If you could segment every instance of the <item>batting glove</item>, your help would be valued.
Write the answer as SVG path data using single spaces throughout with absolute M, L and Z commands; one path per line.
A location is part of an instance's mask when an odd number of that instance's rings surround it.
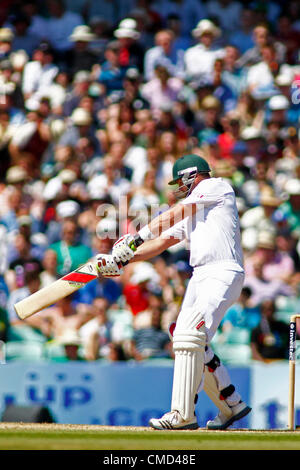
M 132 259 L 136 250 L 135 243 L 133 236 L 129 234 L 126 234 L 117 241 L 113 246 L 112 250 L 112 254 L 114 258 L 117 263 L 126 263 L 131 259 Z
M 98 254 L 96 257 L 96 267 L 99 273 L 100 274 L 104 277 L 115 277 L 120 276 L 121 273 L 122 275 L 122 265 L 119 263 L 117 263 L 112 255 L 102 254 Z

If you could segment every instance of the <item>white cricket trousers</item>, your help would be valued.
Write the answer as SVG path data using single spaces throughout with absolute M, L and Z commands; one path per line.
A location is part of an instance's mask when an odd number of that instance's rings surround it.
M 240 295 L 244 280 L 244 272 L 237 266 L 225 263 L 217 263 L 201 267 L 196 267 L 190 280 L 187 288 L 176 324 L 176 329 L 191 330 L 198 327 L 200 322 L 205 321 L 206 344 L 209 344 L 213 337 L 223 317 L 230 306 L 237 301 Z

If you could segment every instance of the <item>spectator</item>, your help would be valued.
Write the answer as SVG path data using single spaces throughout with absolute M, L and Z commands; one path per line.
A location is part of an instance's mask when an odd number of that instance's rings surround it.
M 69 53 L 68 54 L 68 60 L 69 70 L 72 78 L 78 72 L 84 70 L 91 71 L 93 67 L 98 61 L 98 56 L 89 48 L 89 44 L 95 39 L 95 35 L 91 31 L 89 27 L 85 25 L 80 25 L 75 27 L 69 39 L 74 44 Z
M 239 27 L 232 31 L 228 39 L 229 43 L 234 46 L 239 50 L 240 54 L 244 54 L 248 50 L 254 48 L 253 34 L 253 30 L 255 23 L 255 13 L 252 9 L 245 7 L 241 12 L 240 19 L 240 23 Z
M 106 92 L 108 96 L 113 92 L 120 92 L 123 87 L 123 81 L 128 67 L 121 64 L 120 57 L 121 46 L 119 41 L 113 40 L 108 43 L 105 50 L 105 60 L 101 67 L 100 73 L 98 77 L 99 82 L 105 87 Z
M 286 283 L 279 279 L 266 280 L 264 276 L 264 259 L 257 254 L 253 262 L 253 274 L 245 277 L 245 285 L 250 288 L 251 292 L 250 305 L 253 307 L 258 307 L 265 299 L 270 299 L 275 301 L 278 296 L 289 296 L 293 294 L 293 289 Z
M 171 342 L 167 333 L 162 330 L 161 325 L 161 318 L 162 312 L 160 306 L 150 308 L 151 316 L 151 325 L 147 328 L 141 328 L 136 331 L 131 342 L 131 355 L 134 359 L 139 361 L 151 358 L 171 358 Z
M 73 149 L 77 143 L 79 139 L 86 138 L 90 139 L 94 146 L 96 152 L 100 152 L 100 144 L 98 140 L 95 135 L 95 129 L 92 118 L 92 113 L 81 107 L 76 107 L 73 111 L 70 117 L 70 125 L 61 136 L 58 142 L 58 146 L 69 146 Z
M 93 188 L 100 187 L 106 190 L 111 199 L 112 199 L 113 203 L 118 204 L 120 197 L 128 194 L 130 190 L 130 182 L 126 178 L 122 177 L 117 169 L 116 170 L 115 160 L 111 155 L 105 155 L 103 162 L 103 174 L 97 174 L 90 179 L 87 185 L 89 191 L 93 191 Z
M 226 313 L 221 323 L 221 329 L 224 334 L 225 338 L 232 331 L 237 328 L 242 329 L 246 331 L 250 334 L 251 330 L 257 327 L 260 322 L 261 318 L 261 313 L 258 304 L 251 304 L 251 300 L 253 293 L 252 289 L 246 285 L 242 289 L 240 296 L 237 302 L 233 305 L 229 309 Z
M 41 9 L 39 4 L 37 0 L 27 0 L 24 2 L 22 2 L 22 13 L 25 14 L 30 21 L 30 24 L 28 28 L 28 32 L 33 35 L 39 38 L 40 41 L 49 38 L 48 27 L 48 22 L 46 18 L 42 16 L 40 11 Z
M 48 87 L 52 84 L 54 79 L 58 72 L 58 68 L 54 63 L 54 51 L 48 42 L 42 41 L 34 52 L 31 60 L 25 65 L 24 70 L 22 84 L 22 89 L 25 100 L 30 99 L 35 102 L 38 101 L 47 91 Z
M 144 63 L 144 56 L 145 52 L 143 47 L 139 41 L 140 33 L 137 29 L 137 23 L 135 19 L 131 18 L 126 18 L 120 22 L 118 28 L 114 31 L 114 35 L 118 40 L 120 44 L 119 58 L 119 62 L 121 67 L 136 67 L 140 73 L 143 73 Z
M 40 273 L 41 287 L 42 288 L 50 285 L 57 280 L 57 256 L 55 251 L 51 250 L 47 250 L 44 255 L 42 262 L 43 271 Z
M 250 66 L 248 71 L 247 78 L 247 85 L 252 93 L 261 91 L 274 86 L 274 77 L 278 74 L 279 70 L 279 64 L 275 61 L 276 53 L 275 47 L 271 44 L 269 44 L 261 47 L 261 54 L 262 60 L 254 65 Z
M 182 83 L 180 79 L 171 76 L 168 69 L 164 65 L 158 64 L 155 67 L 155 77 L 145 84 L 143 86 L 141 90 L 142 95 L 150 104 L 150 106 L 155 116 L 158 116 L 160 111 L 164 105 L 172 105 L 176 100 L 182 87 Z
M 10 54 L 12 50 L 12 43 L 14 36 L 13 31 L 9 28 L 3 27 L 5 28 L 0 28 L 0 60 L 2 60 L 9 57 Z
M 30 57 L 40 42 L 40 38 L 29 30 L 31 22 L 30 18 L 23 14 L 19 14 L 15 15 L 11 18 L 11 23 L 13 27 L 14 35 L 12 46 L 12 51 L 17 51 L 21 49 L 25 51 L 28 55 Z
M 12 253 L 9 254 L 10 258 L 10 262 L 8 267 L 8 271 L 6 275 L 7 281 L 11 290 L 25 286 L 25 280 L 26 272 L 31 271 L 35 271 L 40 273 L 42 270 L 42 266 L 40 260 L 32 254 L 32 247 L 30 242 L 26 236 L 20 233 L 17 233 L 14 240 L 15 256 L 12 256 Z
M 175 48 L 175 43 L 174 45 L 175 37 L 173 31 L 166 29 L 156 32 L 155 39 L 155 46 L 146 51 L 144 60 L 145 78 L 148 82 L 155 77 L 156 66 L 161 65 L 166 68 L 171 76 L 175 76 L 182 77 L 183 71 L 183 58 L 184 50 Z
M 264 277 L 267 281 L 278 280 L 287 281 L 294 271 L 294 262 L 291 256 L 287 253 L 279 252 L 276 246 L 274 234 L 267 231 L 263 231 L 258 234 L 257 245 L 257 254 L 261 256 L 264 262 L 263 273 Z M 253 256 L 245 261 L 245 270 L 247 276 L 253 274 Z
M 275 305 L 273 300 L 265 300 L 261 306 L 261 313 L 262 317 L 259 325 L 251 331 L 251 340 L 252 358 L 257 361 L 268 362 L 288 358 L 289 332 L 289 326 L 284 322 L 276 320 L 275 317 L 276 312 Z
M 86 246 L 79 243 L 77 239 L 78 233 L 78 228 L 76 222 L 68 220 L 63 223 L 62 232 L 62 240 L 51 245 L 50 244 L 50 249 L 56 253 L 57 257 L 57 274 L 61 276 L 75 269 L 80 265 L 85 263 L 91 256 L 91 252 L 90 248 Z
M 112 331 L 112 324 L 107 317 L 108 303 L 106 299 L 102 298 L 96 298 L 93 303 L 93 318 L 83 325 L 79 330 L 80 336 L 85 347 L 84 350 L 84 357 L 88 360 L 95 360 L 101 358 L 107 358 L 110 353 L 110 347 L 112 336 L 111 329 Z
M 192 31 L 192 35 L 199 43 L 187 49 L 184 55 L 185 75 L 187 79 L 194 79 L 203 76 L 210 79 L 213 71 L 214 60 L 224 56 L 224 50 L 214 45 L 215 40 L 221 35 L 221 31 L 214 23 L 207 19 L 205 19 L 200 21 Z
M 288 195 L 288 199 L 280 208 L 287 219 L 287 224 L 291 231 L 294 233 L 296 237 L 299 237 L 300 215 L 300 186 L 299 181 L 295 177 L 287 181 L 284 188 Z
M 271 44 L 274 49 L 274 58 L 279 65 L 283 64 L 285 59 L 286 49 L 282 43 L 278 41 L 274 41 L 271 36 L 269 29 L 265 24 L 258 24 L 253 31 L 253 39 L 255 44 L 253 48 L 248 49 L 241 57 L 239 60 L 239 64 L 241 67 L 250 66 L 257 64 L 263 60 L 262 49 L 267 46 Z
M 75 27 L 84 24 L 84 21 L 80 14 L 66 10 L 64 0 L 47 0 L 47 6 L 49 14 L 48 25 L 48 37 L 59 61 L 67 60 L 67 55 L 72 47 L 72 42 L 70 41 L 70 37 Z

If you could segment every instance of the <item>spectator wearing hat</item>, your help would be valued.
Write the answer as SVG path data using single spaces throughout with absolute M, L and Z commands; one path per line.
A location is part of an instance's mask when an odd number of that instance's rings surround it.
M 256 250 L 253 255 L 245 260 L 245 272 L 247 277 L 253 274 L 253 263 L 256 256 L 260 256 L 264 263 L 263 270 L 263 276 L 266 281 L 279 280 L 287 282 L 292 274 L 294 273 L 295 266 L 292 257 L 288 253 L 280 252 L 277 248 L 275 234 L 269 231 L 259 231 L 257 239 Z
M 260 195 L 260 204 L 257 206 L 246 211 L 243 215 L 240 220 L 241 226 L 244 232 L 249 229 L 253 230 L 254 229 L 258 231 L 269 231 L 276 235 L 277 230 L 276 217 L 276 212 L 280 205 L 281 205 L 282 201 L 279 197 L 277 197 L 274 191 L 271 187 L 267 186 L 261 190 Z
M 46 234 L 49 245 L 57 242 L 61 239 L 62 225 L 64 221 L 69 220 L 73 220 L 77 222 L 80 211 L 80 204 L 72 199 L 66 199 L 57 203 L 53 208 L 55 212 L 55 216 L 48 222 L 46 230 Z
M 143 109 L 149 109 L 149 104 L 148 100 L 143 97 L 141 93 L 141 88 L 143 77 L 139 72 L 137 68 L 133 67 L 127 70 L 124 77 L 123 82 L 123 87 L 124 91 L 123 96 L 123 101 L 127 103 L 133 107 L 133 109 L 137 111 Z
M 205 142 L 207 138 L 211 138 L 215 137 L 217 139 L 220 134 L 221 134 L 223 129 L 220 123 L 220 115 L 222 110 L 220 100 L 213 95 L 208 95 L 201 101 L 201 107 L 200 111 L 196 117 L 198 124 L 199 131 L 197 136 L 201 145 Z
M 29 57 L 30 57 L 40 42 L 40 38 L 31 32 L 30 32 L 29 28 L 31 23 L 31 21 L 29 17 L 23 13 L 19 13 L 12 16 L 9 22 L 13 25 L 14 36 L 12 44 L 12 51 L 25 50 Z
M 47 94 L 48 87 L 53 83 L 54 79 L 58 72 L 58 67 L 53 63 L 54 57 L 53 49 L 47 41 L 42 41 L 34 52 L 31 61 L 27 62 L 24 68 L 22 83 L 22 89 L 25 100 L 31 99 L 38 102 L 44 93 Z
M 220 37 L 221 31 L 213 22 L 207 19 L 202 19 L 192 31 L 192 35 L 199 43 L 189 48 L 185 52 L 184 57 L 185 77 L 188 79 L 194 79 L 199 78 L 202 76 L 211 78 L 214 63 L 216 59 L 224 56 L 224 50 L 214 45 L 215 40 Z
M 71 198 L 71 194 L 70 194 L 72 186 L 77 180 L 77 175 L 74 171 L 67 167 L 58 172 L 57 174 L 48 180 L 44 187 L 42 196 L 45 201 L 54 202 L 60 201 Z
M 0 28 L 0 60 L 2 60 L 8 58 L 12 50 L 12 42 L 14 37 L 14 33 L 11 29 L 7 27 L 2 27 L 4 28 Z
M 297 123 L 299 117 L 298 112 L 294 114 L 291 109 L 291 101 L 284 95 L 279 94 L 271 97 L 268 102 L 268 109 L 266 113 L 265 119 L 266 123 L 270 121 L 278 125 L 279 129 L 285 126 L 290 126 L 296 123 L 292 121 L 295 119 Z
M 92 113 L 88 111 L 81 107 L 76 107 L 73 111 L 70 117 L 70 125 L 61 136 L 58 142 L 58 146 L 66 146 L 75 147 L 79 139 L 86 138 L 90 139 L 94 146 L 96 153 L 100 153 L 100 145 L 99 141 L 95 135 L 95 128 L 93 122 L 93 117 Z
M 143 73 L 144 67 L 144 59 L 145 51 L 143 46 L 139 41 L 140 37 L 140 33 L 137 29 L 137 21 L 132 18 L 125 18 L 119 23 L 118 28 L 114 31 L 114 35 L 120 43 L 119 62 L 122 67 L 136 67 L 140 73 Z
M 47 8 L 49 13 L 48 28 L 49 39 L 59 61 L 67 59 L 67 55 L 73 45 L 70 39 L 71 34 L 76 26 L 83 25 L 84 21 L 81 15 L 72 11 L 66 9 L 64 0 L 47 0 Z
M 96 37 L 92 32 L 89 26 L 85 25 L 80 25 L 75 27 L 69 39 L 73 44 L 73 46 L 69 52 L 67 57 L 69 68 L 70 73 L 72 78 L 78 71 L 84 70 L 91 71 L 94 65 L 98 63 L 98 57 L 95 52 L 90 49 L 89 45 Z
M 144 74 L 146 81 L 149 81 L 155 77 L 155 69 L 157 64 L 164 65 L 172 76 L 183 77 L 183 66 L 184 68 L 183 60 L 184 50 L 175 48 L 174 44 L 175 38 L 173 30 L 164 29 L 157 32 L 154 37 L 155 42 L 155 46 L 147 50 L 144 57 L 144 68 L 145 72 Z

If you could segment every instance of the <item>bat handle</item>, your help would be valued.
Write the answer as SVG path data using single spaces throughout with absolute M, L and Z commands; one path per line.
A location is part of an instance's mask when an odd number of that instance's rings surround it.
M 136 251 L 137 248 L 144 243 L 144 240 L 137 234 L 133 237 L 134 239 L 129 246 L 133 251 Z M 124 262 L 122 262 L 122 265 L 125 266 L 128 264 L 128 261 Z

